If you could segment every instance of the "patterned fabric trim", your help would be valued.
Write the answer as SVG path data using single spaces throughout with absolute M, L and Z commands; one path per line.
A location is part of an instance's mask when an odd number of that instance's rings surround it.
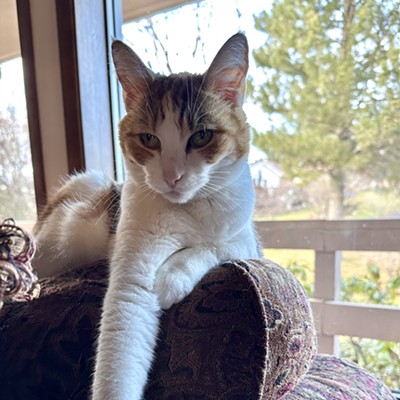
M 261 389 L 261 399 L 279 399 L 295 387 L 303 375 L 305 375 L 311 366 L 317 347 L 315 331 L 311 308 L 306 294 L 300 283 L 289 271 L 266 259 L 259 260 L 233 260 L 233 264 L 242 268 L 253 280 L 260 302 L 264 308 L 265 326 L 267 336 L 267 355 L 264 373 L 264 383 Z
M 315 400 L 395 400 L 389 389 L 376 376 L 350 361 L 327 355 L 318 355 L 315 360 L 309 372 L 292 392 L 285 397 L 285 400 L 302 400 L 306 399 Z

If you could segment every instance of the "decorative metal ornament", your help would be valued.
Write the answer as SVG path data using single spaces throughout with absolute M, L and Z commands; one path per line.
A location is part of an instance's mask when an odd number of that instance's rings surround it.
M 3 221 L 0 227 L 0 310 L 5 301 L 29 301 L 39 296 L 40 292 L 40 286 L 37 276 L 33 271 L 30 263 L 35 251 L 35 244 L 33 239 L 30 234 L 26 232 L 15 224 L 14 220 L 10 218 Z

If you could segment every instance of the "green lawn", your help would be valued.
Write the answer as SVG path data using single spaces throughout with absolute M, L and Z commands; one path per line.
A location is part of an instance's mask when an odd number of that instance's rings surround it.
M 381 285 L 383 286 L 392 278 L 400 275 L 400 253 L 378 252 L 347 252 L 342 252 L 341 275 L 344 280 L 348 280 L 352 278 L 360 278 L 365 277 L 368 273 L 368 267 L 373 266 L 378 267 L 380 276 Z M 264 249 L 264 256 L 282 266 L 290 269 L 303 284 L 309 286 L 314 284 L 314 272 L 315 253 L 311 250 Z
M 365 191 L 354 194 L 353 196 L 346 198 L 345 209 L 345 214 L 344 219 L 368 219 L 391 218 L 400 218 L 400 196 L 396 193 L 392 191 Z M 256 211 L 255 218 L 256 221 L 280 221 L 278 220 L 285 221 L 291 220 L 295 221 L 299 220 L 322 219 L 316 209 L 309 207 L 306 208 L 282 214 L 265 216 Z
M 364 191 L 357 194 L 347 200 L 347 207 L 350 211 L 346 218 L 375 218 L 387 218 L 395 215 L 400 216 L 400 197 L 395 192 L 381 191 Z
M 265 216 L 255 215 L 254 220 L 257 221 L 270 221 L 274 220 L 283 221 L 292 221 L 303 220 L 316 219 L 316 217 L 312 210 L 307 208 L 284 214 L 280 214 L 275 216 Z

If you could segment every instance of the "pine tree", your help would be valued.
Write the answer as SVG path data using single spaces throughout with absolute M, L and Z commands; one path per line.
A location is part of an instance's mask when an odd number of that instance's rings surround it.
M 400 9 L 397 1 L 379 0 L 275 0 L 270 11 L 265 11 L 255 19 L 255 28 L 267 34 L 265 44 L 253 52 L 256 63 L 265 72 L 265 82 L 254 90 L 254 97 L 271 117 L 272 127 L 266 132 L 256 132 L 255 143 L 265 151 L 270 159 L 278 163 L 290 178 L 295 178 L 305 184 L 322 175 L 329 177 L 331 188 L 327 218 L 342 218 L 343 212 L 344 194 L 347 174 L 351 171 L 360 171 L 382 182 L 400 182 L 400 47 Z

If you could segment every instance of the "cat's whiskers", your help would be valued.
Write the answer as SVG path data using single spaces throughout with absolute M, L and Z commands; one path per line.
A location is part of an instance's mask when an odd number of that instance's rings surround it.
M 156 198 L 157 194 L 157 192 L 153 189 L 145 182 L 143 182 L 137 187 L 137 191 L 142 193 L 142 196 L 140 200 L 143 201 L 149 199 L 150 197 L 152 201 L 153 200 Z
M 226 205 L 224 201 L 219 197 L 218 192 L 214 191 L 209 188 L 204 187 L 199 191 L 198 195 L 199 194 L 201 198 L 206 199 L 211 203 L 211 202 L 215 203 L 223 208 L 227 208 L 224 206 Z
M 197 104 L 198 100 L 203 88 L 204 84 L 205 83 L 207 74 L 204 74 L 200 85 L 198 90 L 196 98 L 194 103 L 193 108 L 194 111 L 200 108 L 201 104 L 202 105 L 206 96 L 203 96 L 203 99 L 199 107 Z
M 143 91 L 141 85 L 137 84 L 135 80 L 134 79 L 130 77 L 126 77 L 126 78 L 129 83 L 135 90 L 140 97 L 146 98 L 146 94 L 148 94 L 151 100 L 153 100 L 153 98 L 151 90 L 149 84 L 148 79 L 146 79 L 146 76 L 141 76 L 142 81 L 143 81 L 145 86 L 147 89 L 147 91 Z M 151 106 L 147 100 L 145 103 L 145 110 L 143 106 L 143 105 L 139 103 L 139 106 L 143 112 L 144 111 L 149 112 L 152 118 L 154 118 L 154 112 Z
M 208 113 L 207 111 L 203 112 L 202 114 L 196 115 L 196 119 L 195 124 L 196 126 L 200 125 L 201 121 Z
M 145 76 L 142 76 L 142 78 L 145 83 L 147 89 L 147 93 L 152 103 L 153 102 L 154 102 L 152 91 L 151 91 L 148 79 L 147 80 Z M 145 105 L 146 109 L 145 111 L 149 112 L 153 121 L 155 118 L 154 111 L 149 102 L 150 101 L 146 101 Z M 147 94 L 143 93 L 143 97 L 145 97 L 145 95 Z
M 210 175 L 209 181 L 223 186 L 230 174 L 228 171 L 213 171 Z
M 214 198 L 217 203 L 221 205 L 221 207 L 222 207 L 227 210 L 231 210 L 238 209 L 236 208 L 240 205 L 239 201 L 234 201 L 232 200 L 232 196 L 230 197 L 225 196 L 222 194 L 218 192 L 219 193 L 213 196 L 215 196 Z
M 198 99 L 201 88 L 201 86 L 197 95 L 196 102 L 196 103 L 194 107 L 196 110 L 200 110 L 205 102 L 206 102 L 208 98 L 209 97 L 204 95 L 200 103 L 200 104 L 197 105 L 197 99 Z M 198 120 L 199 121 L 208 114 L 208 111 L 204 111 L 202 114 L 198 115 L 196 115 L 196 124 Z M 219 113 L 217 113 L 217 109 L 214 109 L 213 112 L 216 118 L 219 118 L 221 115 L 223 111 L 221 109 Z
M 130 77 L 128 76 L 129 77 L 125 77 L 125 78 L 129 83 L 135 90 L 136 93 L 142 96 L 144 95 L 144 94 L 142 90 L 140 85 L 136 84 L 136 81 Z M 149 87 L 147 81 L 143 77 L 143 79 L 148 89 Z
M 140 120 L 144 125 L 148 122 L 149 116 L 153 121 L 155 117 L 154 115 L 154 111 L 150 103 L 146 100 L 144 104 L 140 101 L 137 105 L 138 109 L 137 115 Z M 151 97 L 151 92 L 150 95 Z
M 200 103 L 201 104 L 197 105 L 197 99 L 196 102 L 196 106 L 195 104 L 196 110 L 201 110 L 201 108 L 206 100 L 207 96 L 203 96 L 203 98 Z M 208 111 L 204 111 L 202 114 L 198 115 L 196 115 L 196 124 L 204 117 L 208 114 Z
M 153 107 L 151 107 L 151 105 L 147 100 L 146 103 L 146 111 L 151 115 L 151 119 L 154 120 L 155 120 L 155 117 Z M 150 97 L 152 97 L 152 96 L 150 92 Z
M 146 99 L 145 104 L 145 109 L 143 106 L 142 110 L 150 114 L 152 120 L 155 120 L 155 116 L 153 107 L 152 107 L 150 102 Z M 150 90 L 148 82 L 146 80 L 147 90 L 148 88 L 147 92 L 150 100 L 152 102 L 154 101 L 152 92 Z
M 118 191 L 114 191 L 111 197 L 105 202 L 105 206 L 104 210 L 100 214 L 96 221 L 95 220 L 95 225 L 99 224 L 99 223 L 105 216 L 110 215 L 111 215 L 111 210 L 118 202 L 118 208 L 120 207 L 119 202 L 120 204 L 120 194 Z M 103 201 L 109 194 L 109 192 L 105 192 L 102 196 L 99 196 L 99 200 L 97 202 L 94 206 L 95 210 Z
M 102 195 L 97 194 L 99 193 L 93 193 L 89 198 L 90 203 L 96 199 L 97 199 L 97 202 L 96 200 L 93 206 L 93 209 L 95 209 L 101 204 L 108 194 L 107 190 L 100 194 Z
M 232 209 L 236 207 L 239 203 L 230 196 L 226 196 L 221 189 L 221 184 L 210 182 L 209 181 L 206 185 L 199 190 L 198 194 L 202 197 L 211 199 L 225 209 Z
M 191 95 L 190 102 L 191 110 L 194 110 L 194 105 L 193 101 L 194 97 L 193 98 L 194 94 L 194 90 L 193 79 L 191 79 Z M 193 117 L 192 115 L 191 121 L 193 121 Z
M 221 204 L 224 203 L 224 205 L 230 208 L 238 206 L 241 203 L 237 200 L 235 196 L 227 196 L 224 193 L 224 187 L 226 183 L 227 178 L 230 174 L 228 172 L 220 171 L 214 171 L 210 176 L 209 182 L 205 185 L 205 189 L 210 189 L 210 195 L 214 196 L 214 197 L 219 199 Z
M 186 91 L 187 101 L 188 117 L 190 122 L 192 119 L 192 102 L 191 104 L 192 99 L 189 99 L 189 94 L 191 98 L 192 93 L 191 95 L 190 93 L 189 90 L 189 78 L 190 77 L 186 76 Z M 193 84 L 192 86 L 192 91 L 193 89 Z M 191 81 L 192 83 L 192 80 Z

